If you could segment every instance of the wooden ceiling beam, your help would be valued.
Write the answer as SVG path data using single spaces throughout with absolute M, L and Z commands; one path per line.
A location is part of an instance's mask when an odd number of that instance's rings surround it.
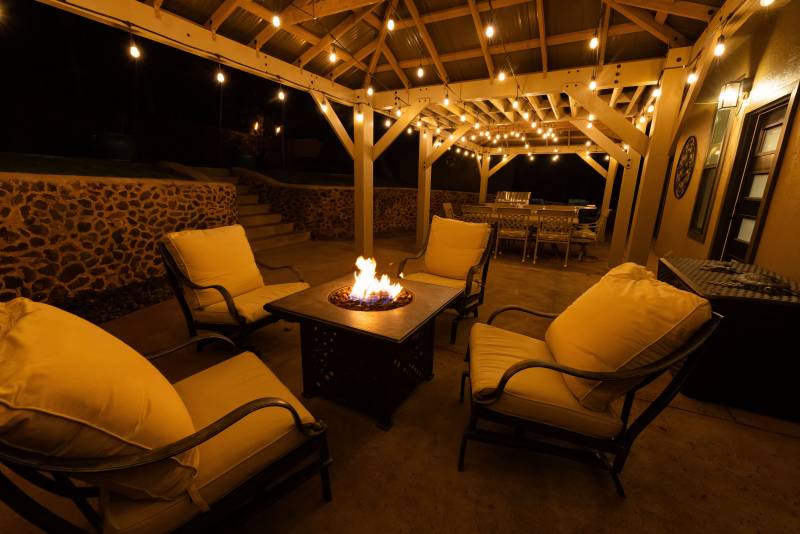
M 547 39 L 545 28 L 545 24 L 543 4 L 543 0 L 536 0 L 536 15 L 538 27 L 538 35 L 540 43 L 541 58 L 542 64 L 542 72 L 546 73 L 548 70 Z
M 490 101 L 495 107 L 499 111 L 503 114 L 510 123 L 514 123 L 515 121 L 513 113 L 508 112 L 506 109 L 505 101 L 498 99 L 490 99 Z
M 335 27 L 317 43 L 303 53 L 295 63 L 304 68 L 304 66 L 329 47 L 334 45 L 334 42 L 359 23 L 374 7 L 370 6 L 361 9 L 357 11 L 352 15 L 341 22 Z
M 557 120 L 561 119 L 561 112 L 562 114 L 561 105 L 561 100 L 560 93 L 548 93 L 547 98 L 550 104 L 551 110 L 554 116 Z
M 622 89 L 619 87 L 614 87 L 614 88 L 610 97 L 609 104 L 610 107 L 615 108 L 620 96 L 622 93 Z
M 648 11 L 643 9 L 621 4 L 616 0 L 603 0 L 610 6 L 627 18 L 658 39 L 670 46 L 685 46 L 689 42 L 687 38 L 669 26 L 656 21 Z
M 638 86 L 635 91 L 629 102 L 624 115 L 630 115 L 634 112 L 635 106 L 638 101 L 643 93 L 645 86 Z
M 434 11 L 429 13 L 421 14 L 420 18 L 424 24 L 429 24 L 462 17 L 470 16 L 470 8 L 466 5 Z M 476 2 L 476 7 L 479 12 L 485 12 L 491 9 L 499 9 L 527 3 L 531 0 L 493 0 L 491 3 L 487 1 L 481 2 Z M 407 29 L 415 26 L 414 20 L 410 18 L 396 20 L 395 29 Z
M 225 0 L 214 12 L 205 23 L 205 26 L 213 32 L 216 32 L 229 16 L 239 7 L 243 0 Z M 160 2 L 158 8 L 160 8 Z
M 598 64 L 601 66 L 605 64 L 606 51 L 609 33 L 609 29 L 611 10 L 606 4 L 603 4 L 603 15 L 599 39 L 598 54 Z
M 443 64 L 436 49 L 432 39 L 420 17 L 420 15 L 414 0 L 403 0 L 414 22 L 418 32 L 429 54 L 433 59 L 435 65 L 441 81 L 445 83 L 448 82 L 448 76 Z
M 270 20 L 266 19 L 267 25 L 252 39 L 251 44 L 256 50 L 260 50 L 272 37 L 278 33 L 279 28 L 272 25 Z M 289 13 L 291 8 L 299 8 L 309 4 L 315 0 L 294 0 L 291 4 L 281 11 L 278 15 L 281 20 Z
M 294 3 L 281 13 L 281 26 L 284 27 L 292 26 L 313 19 L 319 19 L 342 12 L 354 10 L 379 3 L 384 0 L 319 0 L 312 3 L 311 6 L 301 7 Z M 249 4 L 255 4 L 254 0 L 247 0 Z
M 708 23 L 718 9 L 712 6 L 689 1 L 647 0 L 617 0 L 618 3 L 671 15 L 702 21 Z
M 368 55 L 374 51 L 376 44 L 375 40 L 374 42 L 369 43 L 360 49 L 349 59 L 345 62 L 334 67 L 332 71 L 328 74 L 332 80 L 335 80 L 346 73 L 352 68 L 357 68 L 357 63 L 363 61 Z
M 494 78 L 495 66 L 491 54 L 489 53 L 487 39 L 484 33 L 484 29 L 475 0 L 467 0 L 476 32 L 484 58 L 489 78 Z
M 369 68 L 364 78 L 363 86 L 366 88 L 369 84 L 382 52 L 388 32 L 388 21 L 392 16 L 398 2 L 398 0 L 391 0 L 387 8 L 384 20 L 379 29 L 379 33 L 377 38 L 375 51 L 370 59 Z
M 538 116 L 540 121 L 546 120 L 546 117 L 538 101 L 538 97 L 532 95 L 527 97 L 527 99 L 534 111 Z

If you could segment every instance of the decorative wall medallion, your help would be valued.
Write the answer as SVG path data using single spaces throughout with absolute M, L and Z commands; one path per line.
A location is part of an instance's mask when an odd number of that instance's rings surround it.
M 679 199 L 685 194 L 691 179 L 695 165 L 697 150 L 697 140 L 695 136 L 690 136 L 685 142 L 681 151 L 676 167 L 674 186 L 674 196 Z

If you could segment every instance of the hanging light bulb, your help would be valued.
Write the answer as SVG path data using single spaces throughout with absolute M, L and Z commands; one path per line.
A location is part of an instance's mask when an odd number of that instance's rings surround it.
M 278 96 L 279 100 L 284 101 L 286 97 L 285 93 L 282 88 L 281 88 L 278 93 Z
M 320 105 L 320 107 L 323 113 L 327 113 L 328 109 L 328 107 L 327 102 L 323 100 Z
M 590 49 L 594 50 L 595 49 L 599 46 L 599 40 L 597 36 L 596 35 L 591 38 L 589 45 Z
M 422 78 L 424 75 L 424 70 L 421 65 L 417 70 L 417 74 L 418 78 Z
M 687 78 L 687 82 L 688 84 L 692 84 L 696 82 L 698 78 L 697 72 L 693 70 L 688 74 Z
M 460 153 L 461 151 L 460 147 L 457 147 L 456 149 L 456 153 Z
M 530 161 L 534 161 L 534 156 L 532 154 L 528 154 L 528 157 Z
M 387 28 L 389 31 L 393 31 L 395 27 L 395 21 L 391 18 L 389 18 L 387 22 Z
M 454 139 L 454 135 L 452 134 L 450 134 L 448 138 L 449 140 L 453 140 Z
M 660 97 L 662 93 L 660 86 L 658 86 L 653 90 L 652 95 L 655 99 L 656 98 Z
M 412 134 L 413 130 L 411 127 L 408 127 L 406 131 L 408 135 Z
M 475 122 L 473 127 L 475 128 L 473 129 L 478 129 L 480 128 L 480 124 L 477 122 Z
M 474 134 L 470 136 L 470 139 L 474 141 L 475 139 L 476 141 L 476 134 L 475 136 Z
M 714 55 L 719 57 L 723 55 L 725 51 L 725 41 L 724 36 L 721 35 L 717 41 L 717 42 L 714 48 Z
M 391 120 L 387 118 L 386 118 L 384 122 L 384 123 L 387 128 L 391 126 Z
M 773 4 L 774 2 L 774 0 L 760 0 L 760 5 L 763 7 L 767 7 Z
M 502 69 L 498 74 L 498 80 L 501 82 L 505 80 L 506 79 L 506 75 L 504 71 Z
M 553 142 L 557 142 L 558 141 L 558 137 L 556 136 L 552 136 L 552 138 Z
M 396 118 L 397 116 L 398 118 L 402 116 L 402 112 L 400 108 L 396 108 L 398 109 L 395 111 Z
M 374 94 L 374 90 L 372 86 L 370 85 L 367 89 L 367 94 L 368 96 L 372 96 Z
M 330 63 L 335 63 L 337 60 L 337 55 L 335 49 L 335 47 L 333 47 L 332 46 L 331 51 L 328 57 Z
M 593 77 L 589 83 L 589 88 L 592 92 L 593 91 L 597 89 L 597 83 L 595 79 Z
M 519 105 L 519 102 L 517 100 L 513 100 L 512 103 L 512 108 L 514 109 L 518 109 Z
M 259 121 L 256 120 L 253 125 L 253 130 L 254 132 L 258 132 L 260 128 L 260 124 Z
M 439 134 L 441 133 L 441 128 L 439 127 L 436 128 L 436 133 Z
M 610 159 L 610 157 L 607 153 L 604 158 L 605 161 L 609 161 Z
M 485 34 L 487 38 L 492 38 L 495 32 L 494 25 L 490 24 L 486 26 L 485 30 Z
M 587 140 L 585 143 L 585 145 L 588 146 L 586 147 L 591 146 L 591 141 Z
M 276 125 L 275 130 L 276 135 L 280 134 L 282 129 L 282 127 L 281 126 L 277 126 Z
M 590 128 L 590 130 L 593 126 L 593 121 L 592 123 L 591 121 L 587 123 L 587 128 Z
M 223 84 L 225 81 L 225 74 L 221 71 L 223 70 L 218 70 L 216 74 L 216 80 L 219 84 Z
M 443 102 L 445 106 L 449 106 L 450 105 L 450 101 L 448 96 L 446 92 L 446 95 Z
M 589 114 L 588 119 L 591 122 L 595 120 L 595 115 L 593 114 Z
M 639 117 L 639 122 L 642 124 L 646 123 L 647 118 L 643 115 Z
M 466 115 L 462 113 L 460 116 L 460 120 L 461 122 L 465 122 L 466 120 Z
M 364 116 L 363 112 L 359 109 L 356 113 L 355 118 L 356 122 L 359 123 L 363 123 L 364 117 Z
M 537 134 L 542 134 L 543 130 L 541 127 L 537 129 Z
M 551 159 L 553 160 L 551 161 L 558 161 L 559 157 L 559 155 L 558 154 L 554 154 Z
M 654 104 L 653 106 L 652 104 L 647 107 L 647 112 L 649 113 L 653 113 L 654 111 Z
M 277 15 L 273 15 L 272 20 L 271 18 L 272 25 L 276 28 L 280 27 L 281 22 L 280 17 L 276 14 Z
M 422 125 L 422 121 L 421 120 L 417 120 L 416 123 L 416 125 L 419 129 Z
M 531 128 L 534 129 L 537 127 L 537 123 L 536 121 L 532 121 L 531 124 Z
M 526 120 L 528 120 L 530 116 L 529 112 L 527 111 L 526 110 L 523 114 L 523 118 Z
M 141 53 L 139 49 L 136 45 L 136 44 L 132 42 L 129 48 L 129 53 L 132 58 L 136 59 L 140 58 L 141 54 Z

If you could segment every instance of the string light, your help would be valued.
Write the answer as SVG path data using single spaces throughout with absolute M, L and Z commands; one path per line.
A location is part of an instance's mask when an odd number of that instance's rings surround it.
M 599 46 L 599 40 L 597 36 L 596 35 L 591 38 L 589 45 L 590 49 L 594 50 L 595 49 Z
M 513 100 L 515 101 L 512 101 L 512 108 L 514 109 L 518 109 L 519 105 L 519 102 L 517 100 Z
M 652 95 L 655 99 L 656 98 L 660 97 L 662 93 L 660 86 L 658 86 L 653 90 Z
M 271 21 L 273 26 L 276 28 L 280 27 L 281 22 L 280 17 L 276 14 L 275 16 L 274 14 Z
M 534 129 L 537 127 L 537 123 L 536 121 L 532 121 L 531 124 L 531 128 Z
M 639 122 L 643 124 L 647 121 L 646 117 L 643 115 L 639 117 Z
M 589 88 L 592 92 L 593 91 L 597 89 L 597 82 L 593 77 L 589 83 Z
M 542 134 L 543 130 L 540 126 L 536 131 L 538 135 L 539 134 Z
M 286 97 L 285 93 L 282 88 L 280 88 L 278 94 L 278 98 L 280 101 L 284 101 Z
M 593 129 L 593 121 L 592 123 L 591 121 L 587 123 L 587 128 L 591 129 L 592 127 Z
M 323 100 L 320 105 L 320 107 L 323 113 L 327 113 L 328 109 L 328 107 L 327 102 Z
M 475 128 L 473 129 L 478 129 L 480 128 L 480 124 L 477 122 L 475 122 L 473 127 Z
M 218 70 L 216 74 L 216 80 L 219 84 L 223 84 L 225 81 L 225 74 L 221 71 L 223 70 Z
M 595 120 L 595 115 L 593 114 L 589 114 L 588 119 L 591 122 Z
M 364 116 L 363 112 L 359 109 L 356 113 L 355 118 L 356 122 L 359 123 L 363 123 L 364 117 Z
M 714 49 L 714 55 L 718 57 L 723 55 L 725 51 L 725 41 L 724 36 L 721 35 L 717 41 L 717 42 Z
M 400 108 L 396 108 L 398 109 L 395 111 L 396 118 L 397 116 L 398 118 L 402 116 L 402 112 Z
M 331 51 L 328 57 L 330 63 L 335 63 L 337 60 L 337 55 L 335 49 L 335 47 L 333 47 L 332 46 Z
M 413 130 L 411 127 L 408 127 L 406 131 L 408 135 L 412 134 Z
M 374 94 L 374 90 L 372 86 L 370 85 L 367 89 L 367 94 L 368 96 L 372 96 Z
M 391 126 L 391 120 L 387 118 L 386 118 L 384 122 L 384 123 L 387 128 Z
M 528 120 L 530 116 L 529 112 L 527 111 L 526 110 L 523 114 L 523 118 L 526 120 Z
M 653 113 L 654 111 L 654 104 L 653 106 L 652 104 L 648 106 L 647 111 L 649 113 Z
M 697 72 L 693 70 L 688 74 L 687 79 L 687 84 L 692 84 L 696 82 L 698 78 Z
M 417 70 L 417 74 L 418 78 L 422 78 L 424 75 L 424 69 L 420 66 Z
M 485 34 L 487 38 L 491 38 L 494 36 L 495 30 L 493 25 L 491 24 L 490 24 L 486 26 L 485 30 Z
M 551 159 L 553 160 L 551 161 L 558 161 L 559 157 L 559 155 L 558 154 L 554 154 Z
M 605 161 L 609 161 L 610 159 L 610 157 L 607 153 L 604 158 Z
M 465 122 L 466 120 L 466 115 L 462 113 L 460 116 L 460 120 L 461 122 Z
M 258 120 L 256 120 L 253 125 L 253 128 L 254 132 L 258 132 L 260 128 L 260 124 Z
M 276 135 L 280 134 L 282 129 L 282 127 L 280 126 L 276 126 L 275 131 Z
M 763 7 L 767 7 L 773 4 L 774 2 L 774 0 L 760 0 L 760 5 Z
M 505 80 L 506 79 L 506 75 L 504 71 L 502 69 L 498 74 L 498 80 L 501 82 Z
M 436 130 L 435 130 L 437 134 L 440 134 L 441 132 L 441 128 L 439 127 L 437 127 Z
M 391 18 L 389 18 L 387 22 L 387 28 L 389 31 L 393 31 L 395 27 L 395 21 Z
M 585 143 L 585 145 L 588 146 L 586 147 L 591 146 L 591 141 L 589 140 L 588 139 Z
M 419 129 L 422 125 L 422 121 L 421 120 L 417 120 L 416 123 L 416 125 Z

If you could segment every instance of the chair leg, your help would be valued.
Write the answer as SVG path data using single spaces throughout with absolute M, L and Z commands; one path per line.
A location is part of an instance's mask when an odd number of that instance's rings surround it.
M 467 445 L 467 443 L 476 427 L 477 419 L 473 411 L 470 416 L 470 420 L 462 436 L 459 452 L 458 463 L 458 470 L 459 472 L 463 471 Z
M 563 267 L 567 267 L 568 263 L 569 253 L 570 248 L 570 244 L 568 242 L 566 245 L 566 249 L 564 262 Z
M 539 239 L 537 237 L 535 242 L 533 258 L 533 264 L 536 264 L 538 252 Z
M 466 381 L 469 377 L 469 371 L 464 370 L 462 373 L 460 388 L 460 392 L 459 401 L 461 403 L 463 403 L 464 396 L 465 390 L 465 385 Z
M 472 309 L 473 317 L 477 319 L 479 315 L 478 307 L 476 306 Z
M 527 253 L 527 249 L 528 241 L 527 236 L 524 242 L 524 244 L 522 257 L 522 261 L 524 264 L 526 257 Z
M 622 498 L 626 498 L 627 497 L 623 486 L 619 477 L 617 473 L 613 471 L 610 471 L 610 474 L 615 485 L 617 490 L 618 495 Z

